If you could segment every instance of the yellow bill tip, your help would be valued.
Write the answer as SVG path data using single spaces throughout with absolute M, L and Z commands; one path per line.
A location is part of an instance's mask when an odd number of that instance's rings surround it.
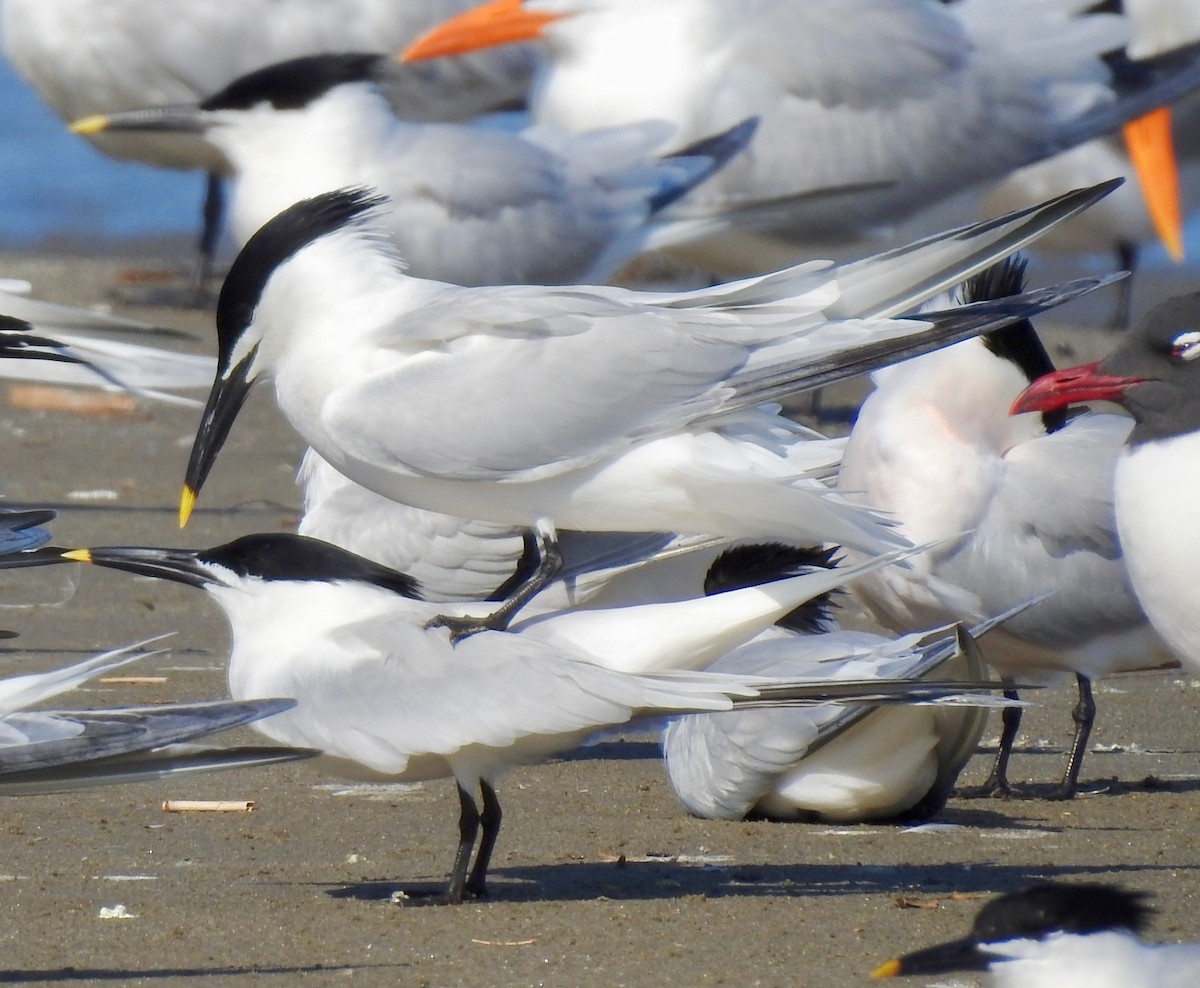
M 1178 170 L 1173 141 L 1171 114 L 1169 107 L 1161 107 L 1127 123 L 1123 131 L 1127 150 L 1135 170 L 1147 209 L 1155 229 L 1172 259 L 1179 264 L 1184 258 L 1183 221 Z
M 104 131 L 108 127 L 109 118 L 105 115 L 98 114 L 77 119 L 69 124 L 69 129 L 74 133 L 86 136 Z
M 873 979 L 886 979 L 896 977 L 901 973 L 902 965 L 900 959 L 892 959 L 879 966 L 871 972 L 870 977 Z
M 179 510 L 179 528 L 184 528 L 187 524 L 195 504 L 197 496 L 196 492 L 189 486 L 185 485 L 182 491 Z
M 93 559 L 90 549 L 83 548 L 66 551 L 62 553 L 62 558 L 68 560 L 86 563 L 91 563 Z

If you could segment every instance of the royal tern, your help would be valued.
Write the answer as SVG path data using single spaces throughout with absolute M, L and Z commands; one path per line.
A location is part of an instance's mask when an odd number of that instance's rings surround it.
M 303 439 L 339 472 L 383 495 L 426 509 L 534 528 L 544 557 L 536 575 L 509 603 L 515 607 L 556 572 L 555 530 L 646 531 L 842 543 L 870 551 L 896 544 L 888 525 L 870 511 L 844 501 L 808 472 L 829 469 L 829 450 L 819 442 L 796 442 L 781 450 L 772 429 L 780 418 L 757 407 L 797 390 L 824 384 L 1011 319 L 1023 303 L 1013 300 L 903 321 L 888 318 L 1016 248 L 1105 191 L 1103 187 L 842 267 L 816 261 L 774 274 L 693 292 L 653 293 L 584 286 L 467 288 L 410 278 L 370 217 L 377 201 L 359 189 L 329 193 L 291 206 L 257 232 L 232 265 L 218 303 L 219 368 L 188 462 L 179 518 L 185 521 L 253 382 L 272 378 L 279 408 Z M 1031 312 L 1063 298 L 1053 291 L 1029 302 Z
M 39 549 L 27 555 L 33 565 L 74 559 L 203 588 L 221 608 L 233 632 L 228 679 L 233 698 L 294 695 L 298 706 L 259 725 L 273 740 L 322 749 L 335 771 L 355 777 L 407 781 L 454 777 L 460 798 L 459 845 L 442 903 L 485 892 L 485 876 L 502 817 L 494 780 L 507 769 L 573 746 L 599 728 L 621 725 L 638 715 L 728 709 L 738 704 L 930 700 L 986 685 L 977 680 L 936 684 L 878 679 L 863 682 L 797 681 L 691 671 L 742 643 L 805 601 L 898 554 L 832 573 L 824 571 L 687 601 L 603 610 L 571 610 L 541 616 L 503 632 L 484 632 L 453 645 L 447 629 L 429 625 L 447 605 L 419 601 L 410 578 L 325 543 L 292 534 L 251 535 L 209 550 L 110 547 L 68 551 Z M 481 842 L 468 878 L 469 857 L 481 826 Z M 990 696 L 959 697 L 969 703 L 994 703 Z M 457 612 L 479 612 L 480 605 L 462 604 Z M 484 799 L 482 816 L 474 799 L 477 789 Z
M 516 40 L 540 38 L 547 57 L 530 92 L 533 120 L 578 130 L 648 117 L 675 122 L 686 141 L 754 114 L 762 122 L 748 153 L 688 200 L 740 195 L 759 199 L 847 182 L 875 187 L 801 203 L 781 211 L 759 229 L 710 239 L 706 256 L 689 247 L 690 256 L 725 274 L 760 270 L 794 261 L 796 245 L 851 241 L 975 185 L 1119 127 L 1124 121 L 1193 90 L 1200 81 L 1200 67 L 1185 57 L 1162 74 L 1114 81 L 1100 56 L 1126 45 L 1130 28 L 1120 15 L 1089 12 L 1093 0 L 972 0 L 952 4 L 907 0 L 672 0 L 650 4 L 627 0 L 496 0 L 456 17 L 418 40 L 402 56 L 408 60 L 438 57 Z
M 6 0 L 0 6 L 0 33 L 6 58 L 64 121 L 142 106 L 200 100 L 247 72 L 294 56 L 342 50 L 390 50 L 413 39 L 419 31 L 465 8 L 463 0 L 248 0 L 236 3 L 212 0 Z M 462 59 L 425 71 L 397 71 L 389 75 L 389 92 L 398 111 L 411 120 L 459 120 L 523 100 L 534 58 L 530 50 L 515 50 Z M 162 167 L 206 170 L 209 174 L 202 248 L 209 259 L 216 245 L 221 207 L 218 176 L 229 170 L 222 152 L 195 134 L 172 135 L 118 134 L 89 137 L 106 154 Z
M 390 199 L 380 217 L 413 276 L 464 285 L 602 283 L 638 251 L 684 238 L 710 226 L 692 217 L 672 222 L 660 212 L 743 150 L 755 128 L 752 120 L 658 159 L 652 154 L 674 128 L 671 124 L 640 123 L 578 135 L 545 127 L 517 133 L 470 125 L 414 123 L 397 118 L 386 96 L 387 56 L 364 53 L 340 53 L 299 58 L 258 69 L 199 102 L 94 116 L 73 122 L 76 133 L 202 133 L 226 154 L 236 178 L 230 210 L 233 233 L 240 247 L 273 216 L 302 199 L 344 187 L 372 187 Z
M 893 514 L 905 536 L 916 542 L 944 541 L 904 569 L 896 568 L 858 580 L 853 591 L 885 626 L 903 632 L 951 621 L 976 622 L 1039 594 L 1053 595 L 1010 620 L 990 637 L 986 661 L 1005 677 L 1047 682 L 1074 673 L 1079 694 L 1072 751 L 1056 796 L 1073 796 L 1095 711 L 1090 681 L 1111 672 L 1169 662 L 1134 596 L 1118 542 L 1113 505 L 1113 473 L 1130 425 L 1127 417 L 1110 415 L 1046 424 L 1036 414 L 1013 419 L 1008 413 L 1013 399 L 1034 378 L 1052 366 L 1032 326 L 1027 322 L 876 372 L 876 388 L 863 405 L 845 451 L 838 484 L 845 493 Z M 1020 291 L 1024 265 L 1008 263 L 970 283 L 971 298 L 993 298 Z M 987 790 L 1008 792 L 1006 767 L 1019 725 L 1019 707 L 1005 710 L 1005 730 Z
M 721 819 L 824 820 L 847 822 L 887 819 L 925 819 L 942 809 L 960 771 L 973 754 L 987 716 L 978 708 L 910 705 L 852 709 L 832 704 L 799 709 L 749 710 L 686 716 L 670 721 L 663 735 L 664 760 L 674 791 L 692 815 Z M 836 679 L 911 678 L 952 674 L 957 678 L 980 678 L 985 674 L 971 635 L 942 632 L 907 636 L 895 641 L 874 634 L 839 630 L 829 613 L 829 603 L 818 598 L 707 668 L 712 671 L 773 676 L 822 675 Z M 830 551 L 795 550 L 790 547 L 753 545 L 730 548 L 711 566 L 706 584 L 710 591 L 745 585 L 748 573 L 758 578 L 797 567 L 830 566 Z
M 1159 238 L 1176 263 L 1184 258 L 1183 223 L 1185 213 L 1196 203 L 1196 169 L 1193 161 L 1185 165 L 1182 174 L 1175 163 L 1173 131 L 1181 128 L 1177 108 L 1161 107 L 1126 125 L 1122 137 L 1111 136 L 1091 141 L 1014 172 L 989 191 L 982 201 L 982 215 L 998 214 L 1020 203 L 1043 198 L 1118 174 L 1131 180 L 1098 208 L 1058 228 L 1040 242 L 1037 249 L 1076 254 L 1104 252 L 1117 257 L 1118 268 L 1133 271 L 1137 266 L 1142 245 Z M 1132 33 L 1124 54 L 1130 61 L 1114 60 L 1116 70 L 1138 72 L 1137 60 L 1153 58 L 1200 41 L 1200 8 L 1190 0 L 1134 0 L 1117 5 L 1129 22 Z M 1131 322 L 1133 277 L 1122 283 L 1112 324 L 1127 329 Z M 1184 131 L 1195 126 L 1195 100 L 1181 112 Z M 1193 141 L 1189 157 L 1196 156 Z
M 1152 910 L 1143 904 L 1144 895 L 1111 884 L 1046 882 L 998 897 L 981 907 L 968 936 L 908 954 L 883 964 L 872 973 L 872 978 L 988 971 L 993 988 L 1191 988 L 1200 978 L 1200 943 L 1161 944 L 1144 942 L 1138 934 L 1145 926 Z
M 0 795 L 12 795 L 58 791 L 85 786 L 147 780 L 189 772 L 241 766 L 271 764 L 317 754 L 297 749 L 252 747 L 226 748 L 193 745 L 193 740 L 279 713 L 295 705 L 293 700 L 263 699 L 91 710 L 29 711 L 25 709 L 148 654 L 139 649 L 151 642 L 137 642 L 49 672 L 0 679 Z
M 1132 586 L 1151 623 L 1189 670 L 1200 671 L 1200 608 L 1196 604 L 1196 588 L 1200 575 L 1200 549 L 1189 521 L 1192 510 L 1191 493 L 1197 488 L 1200 438 L 1200 392 L 1197 388 L 1200 346 L 1200 293 L 1168 300 L 1153 309 L 1103 361 L 1047 374 L 1036 381 L 1014 401 L 1014 412 L 1052 410 L 1077 401 L 1118 401 L 1134 418 L 1125 449 L 1116 464 L 1115 489 L 1116 523 Z M 1093 413 L 1078 420 L 1087 422 L 1097 417 Z

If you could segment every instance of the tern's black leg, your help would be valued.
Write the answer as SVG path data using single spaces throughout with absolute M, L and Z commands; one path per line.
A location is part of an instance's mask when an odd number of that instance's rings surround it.
M 457 788 L 460 801 L 459 842 L 449 880 L 446 887 L 444 900 L 446 904 L 458 904 L 463 901 L 466 885 L 467 871 L 472 850 L 479 830 L 480 814 L 471 794 L 460 783 Z
M 213 271 L 216 253 L 223 227 L 226 206 L 224 181 L 221 175 L 210 171 L 206 177 L 205 195 L 202 207 L 202 225 L 198 248 L 200 257 L 196 277 L 196 295 L 202 296 Z
M 1120 268 L 1129 272 L 1129 276 L 1122 280 L 1117 286 L 1119 294 L 1111 322 L 1111 328 L 1125 330 L 1132 325 L 1132 298 L 1134 275 L 1139 259 L 1139 247 L 1131 241 L 1120 241 L 1117 246 L 1117 261 Z
M 466 884 L 466 891 L 475 896 L 482 897 L 487 895 L 486 876 L 502 820 L 502 809 L 494 789 L 487 781 L 481 780 L 480 787 L 483 804 L 483 811 L 479 818 L 482 826 L 482 834 L 474 865 Z
M 1013 746 L 1019 731 L 1022 710 L 1019 706 L 1006 706 L 1002 712 L 1002 732 L 996 757 L 988 777 L 979 787 L 974 787 L 964 791 L 962 795 L 977 796 L 987 796 L 991 795 L 1006 796 L 1011 795 L 1012 791 L 1007 776 L 1007 769 Z M 1011 700 L 1019 700 L 1016 688 L 1011 687 L 1004 690 L 1004 696 Z
M 1078 777 L 1095 717 L 1096 710 L 1090 680 L 1077 672 L 1078 701 L 1072 713 L 1076 729 L 1067 769 L 1061 782 L 1056 790 L 1049 798 L 1056 799 L 1070 799 L 1076 794 Z
M 528 601 L 556 578 L 562 569 L 563 559 L 556 532 L 549 525 L 538 529 L 534 534 L 538 541 L 539 559 L 537 567 L 525 582 L 518 587 L 499 608 L 483 618 L 460 617 L 448 615 L 437 616 L 426 624 L 426 628 L 445 627 L 450 629 L 452 642 L 456 643 L 469 636 L 484 630 L 504 630 L 515 615 Z

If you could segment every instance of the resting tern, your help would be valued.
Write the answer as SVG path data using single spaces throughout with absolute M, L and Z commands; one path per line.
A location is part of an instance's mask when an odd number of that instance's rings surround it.
M 1141 80 L 1118 93 L 1101 56 L 1127 44 L 1129 25 L 1119 15 L 1090 13 L 1093 0 L 973 0 L 946 5 L 926 0 L 672 0 L 650 4 L 627 0 L 493 0 L 430 31 L 402 53 L 405 60 L 439 57 L 517 40 L 541 39 L 546 56 L 530 96 L 534 121 L 579 130 L 648 117 L 675 121 L 686 141 L 754 114 L 762 122 L 748 153 L 688 201 L 714 196 L 767 197 L 849 182 L 876 186 L 848 195 L 803 202 L 780 212 L 759 230 L 710 239 L 706 256 L 691 248 L 689 255 L 725 275 L 757 271 L 795 261 L 795 245 L 852 241 L 972 186 L 1117 128 L 1127 120 L 1196 88 L 1200 67 L 1183 58 L 1183 69 Z
M 906 536 L 916 542 L 944 541 L 903 568 L 895 567 L 857 581 L 854 592 L 886 627 L 907 632 L 949 621 L 976 622 L 1039 594 L 1053 593 L 1047 600 L 1010 619 L 988 639 L 987 662 L 1006 677 L 1046 682 L 1074 673 L 1079 693 L 1071 757 L 1055 796 L 1073 796 L 1095 711 L 1090 681 L 1113 671 L 1150 667 L 1168 661 L 1132 591 L 1117 535 L 1113 506 L 1113 473 L 1130 424 L 1126 417 L 1109 415 L 1046 423 L 1035 414 L 1012 419 L 1007 412 L 1017 393 L 1052 365 L 1031 324 L 1024 322 L 875 373 L 876 388 L 864 403 L 844 453 L 838 485 L 846 494 L 891 513 Z M 971 298 L 993 298 L 1020 291 L 1023 265 L 1007 264 L 971 283 Z M 1005 711 L 1005 729 L 987 791 L 1008 792 L 1006 767 L 1019 725 L 1019 707 Z
M 674 128 L 670 123 L 639 123 L 578 135 L 545 127 L 513 133 L 495 127 L 417 123 L 397 118 L 387 97 L 388 56 L 365 53 L 339 53 L 298 58 L 256 70 L 196 103 L 135 109 L 77 120 L 71 126 L 78 133 L 201 133 L 227 155 L 236 178 L 230 212 L 234 236 L 240 247 L 273 216 L 301 199 L 348 186 L 372 187 L 391 199 L 381 217 L 413 276 L 466 285 L 602 283 L 638 251 L 690 236 L 713 225 L 694 218 L 672 221 L 660 212 L 739 153 L 754 132 L 753 120 L 657 159 L 652 152 Z
M 28 711 L 24 709 L 75 687 L 86 681 L 149 654 L 139 650 L 149 642 L 139 642 L 103 653 L 64 668 L 0 680 L 0 794 L 11 795 L 58 791 L 92 785 L 138 781 L 203 770 L 274 763 L 313 755 L 317 752 L 283 748 L 222 748 L 188 744 L 199 738 L 287 710 L 295 705 L 293 700 L 267 699 L 160 705 L 149 707 L 90 710 Z
M 949 334 L 970 335 L 1021 307 L 1016 301 L 899 321 L 887 318 L 1027 242 L 1045 227 L 1107 191 L 1102 187 L 841 268 L 817 261 L 774 274 L 693 292 L 651 293 L 593 286 L 468 288 L 410 278 L 370 218 L 377 201 L 358 189 L 325 194 L 290 207 L 256 233 L 232 265 L 218 303 L 219 367 L 188 463 L 179 516 L 184 523 L 251 386 L 258 378 L 273 378 L 278 406 L 297 432 L 335 469 L 377 493 L 427 509 L 536 529 L 544 563 L 523 594 L 547 581 L 557 568 L 554 530 L 679 532 L 722 536 L 830 540 L 872 551 L 896 543 L 887 525 L 872 512 L 846 502 L 806 473 L 829 468 L 829 450 L 816 441 L 779 446 L 772 430 L 780 419 L 756 407 L 804 387 L 818 386 L 945 341 Z M 1062 298 L 1052 292 L 1031 302 L 1033 310 Z
M 1048 374 L 1037 380 L 1013 402 L 1014 412 L 1052 410 L 1077 401 L 1117 401 L 1132 415 L 1132 429 L 1116 466 L 1115 485 L 1116 526 L 1134 590 L 1151 623 L 1189 670 L 1200 671 L 1200 608 L 1196 604 L 1196 588 L 1200 579 L 1200 551 L 1189 519 L 1193 509 L 1192 496 L 1197 484 L 1197 445 L 1200 440 L 1200 394 L 1197 388 L 1200 344 L 1200 293 L 1172 299 L 1154 308 L 1105 360 Z M 1080 422 L 1096 419 L 1094 414 L 1081 417 Z
M 883 964 L 871 976 L 880 979 L 906 975 L 933 975 L 961 971 L 987 971 L 995 988 L 1187 988 L 1200 980 L 1200 943 L 1161 944 L 1145 942 L 1138 937 L 1152 911 L 1143 903 L 1144 895 L 1111 884 L 1046 882 L 1000 896 L 981 907 L 968 936 L 908 954 Z
M 620 725 L 641 714 L 726 709 L 739 704 L 930 699 L 985 686 L 978 681 L 937 684 L 885 681 L 831 683 L 691 672 L 760 632 L 808 597 L 825 592 L 898 554 L 833 573 L 824 571 L 695 600 L 603 610 L 567 610 L 526 621 L 507 632 L 485 632 L 453 645 L 448 630 L 428 625 L 447 606 L 417 600 L 411 578 L 325 543 L 290 534 L 251 535 L 209 550 L 112 547 L 69 551 L 40 549 L 26 555 L 31 565 L 73 559 L 204 588 L 221 608 L 233 631 L 228 680 L 234 699 L 281 694 L 296 697 L 297 707 L 258 726 L 276 741 L 320 748 L 339 774 L 405 781 L 455 777 L 460 801 L 459 846 L 442 902 L 460 902 L 466 894 L 484 894 L 486 872 L 502 817 L 494 781 L 504 770 L 570 747 L 601 727 Z M 481 842 L 468 878 L 469 857 L 481 826 Z M 969 703 L 991 703 L 989 696 L 959 697 Z M 462 604 L 460 613 L 478 612 L 481 605 Z M 476 789 L 483 795 L 482 815 L 474 799 Z
M 978 708 L 918 705 L 852 708 L 831 704 L 797 709 L 748 710 L 687 716 L 670 721 L 663 735 L 664 760 L 672 786 L 687 809 L 696 817 L 725 819 L 820 820 L 851 822 L 884 819 L 925 819 L 942 809 L 959 773 L 974 752 L 987 716 Z M 874 634 L 839 630 L 831 617 L 829 602 L 818 598 L 707 668 L 713 671 L 774 676 L 821 675 L 836 679 L 904 678 L 956 674 L 957 678 L 980 678 L 985 674 L 971 635 L 947 632 L 909 635 L 895 641 Z M 746 584 L 746 578 L 798 567 L 831 566 L 830 551 L 795 550 L 789 547 L 752 545 L 727 550 L 711 567 L 706 585 L 710 592 Z
M 0 7 L 0 33 L 6 58 L 64 121 L 142 106 L 199 100 L 253 69 L 296 56 L 339 50 L 390 50 L 413 39 L 419 31 L 465 8 L 463 0 L 248 0 L 236 3 L 219 0 L 5 0 Z M 389 76 L 389 91 L 399 112 L 413 120 L 460 120 L 523 100 L 533 63 L 533 52 L 516 49 L 448 61 L 446 65 L 415 72 L 400 68 Z M 218 176 L 229 170 L 222 152 L 196 135 L 114 134 L 89 137 L 106 154 L 162 167 L 210 172 L 203 248 L 211 254 L 219 229 L 220 200 Z

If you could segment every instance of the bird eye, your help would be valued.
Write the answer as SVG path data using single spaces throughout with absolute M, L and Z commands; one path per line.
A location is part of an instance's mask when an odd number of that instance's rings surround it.
M 1190 361 L 1200 357 L 1200 330 L 1191 330 L 1179 334 L 1171 340 L 1171 358 L 1177 360 Z

